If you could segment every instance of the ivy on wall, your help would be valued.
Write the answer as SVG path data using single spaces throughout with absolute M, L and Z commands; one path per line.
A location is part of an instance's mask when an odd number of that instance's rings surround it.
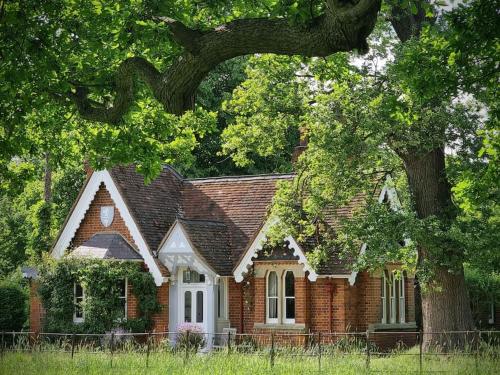
M 44 261 L 40 271 L 38 292 L 46 312 L 43 329 L 47 332 L 65 332 L 102 333 L 118 327 L 122 327 L 133 332 L 143 332 L 152 328 L 152 315 L 160 311 L 161 307 L 156 298 L 156 287 L 153 279 L 149 272 L 145 272 L 141 264 L 134 262 L 67 258 L 57 261 L 47 257 Z M 139 311 L 139 318 L 123 320 L 121 310 L 119 281 L 126 278 L 137 300 Z M 84 290 L 85 297 L 82 305 L 85 319 L 83 323 L 75 324 L 73 320 L 74 307 L 74 288 L 75 283 L 81 284 Z

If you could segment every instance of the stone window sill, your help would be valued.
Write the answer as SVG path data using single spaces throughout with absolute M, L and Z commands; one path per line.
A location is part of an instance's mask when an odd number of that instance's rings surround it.
M 407 323 L 393 323 L 395 324 L 378 323 L 369 325 L 369 331 L 375 331 L 396 330 L 413 330 L 417 329 L 417 326 L 415 322 L 411 322 Z
M 305 328 L 305 324 L 274 324 L 258 323 L 254 323 L 254 329 L 260 329 L 281 330 L 304 330 Z

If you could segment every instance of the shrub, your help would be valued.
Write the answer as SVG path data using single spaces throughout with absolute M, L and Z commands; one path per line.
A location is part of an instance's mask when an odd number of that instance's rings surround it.
M 202 327 L 198 324 L 190 323 L 181 323 L 177 328 L 176 347 L 180 349 L 197 350 L 205 345 L 205 340 Z
M 21 286 L 6 282 L 2 282 L 0 285 L 0 331 L 20 331 L 22 328 L 27 318 L 26 307 L 26 295 Z

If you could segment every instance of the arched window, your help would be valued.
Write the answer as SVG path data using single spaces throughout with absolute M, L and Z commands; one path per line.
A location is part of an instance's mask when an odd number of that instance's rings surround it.
M 288 324 L 295 323 L 295 282 L 294 275 L 292 271 L 286 271 L 284 275 L 284 291 L 283 296 L 284 294 L 283 309 L 284 312 L 283 317 L 283 323 Z
M 405 278 L 403 274 L 396 276 L 394 272 L 389 272 L 388 270 L 384 270 L 381 280 L 381 297 L 382 315 L 381 322 L 384 324 L 390 324 L 405 323 Z
M 267 312 L 266 319 L 268 323 L 278 323 L 278 277 L 276 271 L 272 271 L 268 273 L 267 282 Z

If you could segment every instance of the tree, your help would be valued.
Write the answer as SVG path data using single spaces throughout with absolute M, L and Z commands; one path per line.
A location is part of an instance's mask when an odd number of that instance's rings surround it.
M 465 172 L 460 176 L 470 182 L 470 162 L 476 159 L 481 166 L 485 191 L 483 197 L 468 193 L 459 200 L 474 198 L 480 208 L 483 202 L 495 211 L 498 188 L 491 178 L 496 176 L 494 130 L 486 135 L 478 132 L 485 124 L 471 105 L 456 100 L 472 81 L 479 93 L 492 86 L 494 42 L 487 42 L 487 37 L 470 50 L 453 20 L 469 25 L 472 17 L 478 25 L 491 24 L 495 13 L 491 3 L 477 1 L 468 7 L 461 7 L 435 26 L 404 31 L 393 21 L 392 23 L 403 43 L 394 43 L 394 62 L 389 62 L 386 70 L 360 70 L 351 66 L 335 71 L 332 67 L 343 66 L 338 54 L 327 61 L 317 60 L 308 63 L 308 75 L 316 80 L 303 86 L 301 95 L 309 97 L 300 115 L 293 122 L 304 128 L 308 137 L 308 149 L 300 161 L 298 176 L 293 185 L 284 184 L 277 198 L 274 213 L 281 217 L 284 228 L 278 228 L 278 232 L 291 231 L 300 239 L 311 236 L 322 228 L 321 224 L 334 209 L 339 208 L 359 193 L 373 194 L 373 184 L 388 171 L 394 175 L 406 209 L 395 213 L 383 206 L 373 204 L 339 229 L 331 242 L 319 243 L 310 260 L 320 262 L 332 245 L 343 246 L 358 257 L 359 240 L 368 243 L 368 251 L 359 260 L 358 267 L 375 267 L 388 261 L 403 260 L 410 266 L 414 266 L 413 245 L 418 254 L 417 270 L 423 290 L 423 316 L 425 331 L 468 330 L 473 328 L 463 271 L 463 263 L 487 257 L 497 246 L 482 239 L 472 246 L 471 240 L 479 238 L 473 233 L 480 228 L 486 239 L 494 239 L 497 232 L 491 212 L 473 220 L 456 204 L 458 195 L 453 199 L 451 182 L 456 182 L 455 192 L 463 191 L 457 180 L 457 164 Z M 246 99 L 256 95 L 266 99 L 266 104 L 256 112 L 250 106 L 256 99 L 236 102 L 244 116 L 226 130 L 226 151 L 233 152 L 233 145 L 240 142 L 232 128 L 243 130 L 243 137 L 258 133 L 261 126 L 272 127 L 274 123 L 254 121 L 268 110 L 273 111 L 271 103 L 291 95 L 294 79 L 278 93 L 243 90 Z M 466 68 L 468 59 L 485 62 L 482 68 L 474 64 L 473 73 L 484 73 L 486 81 L 481 85 Z M 247 142 L 244 147 L 238 146 L 235 159 L 244 161 L 252 144 Z M 254 150 L 273 141 L 255 139 Z M 284 130 L 279 138 L 275 136 L 274 148 L 282 146 Z M 477 152 L 482 139 L 486 142 L 479 160 Z M 483 100 L 484 104 L 495 110 L 495 100 Z M 412 238 L 413 242 L 406 246 L 400 246 L 403 238 Z M 280 118 L 280 114 L 274 110 L 266 119 Z M 274 71 L 262 70 L 261 74 L 273 77 Z M 429 335 L 424 345 L 441 344 L 431 340 Z M 446 156 L 445 147 L 452 149 L 454 154 Z M 420 21 L 415 20 L 405 25 L 418 25 Z M 381 25 L 381 34 L 387 33 L 387 28 Z M 459 55 L 461 60 L 455 64 L 453 57 Z M 476 59 L 479 54 L 490 58 Z M 245 82 L 247 90 L 253 84 Z M 463 343 L 457 335 L 457 345 Z M 274 126 L 280 128 L 282 120 Z M 483 174 L 486 167 L 490 172 Z M 491 124 L 485 127 L 495 129 Z

